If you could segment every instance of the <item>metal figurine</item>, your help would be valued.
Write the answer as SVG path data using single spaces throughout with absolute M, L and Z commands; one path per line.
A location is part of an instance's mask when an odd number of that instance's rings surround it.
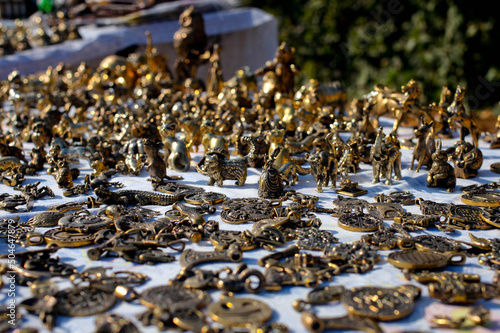
M 393 171 L 395 176 L 394 179 L 399 180 L 401 179 L 401 166 L 400 162 L 401 154 L 397 145 L 393 145 L 384 134 L 381 126 L 380 128 L 377 137 L 370 151 L 372 166 L 373 164 L 373 169 L 374 177 L 372 183 L 379 183 L 381 176 L 386 178 L 385 185 L 392 185 Z
M 284 196 L 284 182 L 286 181 L 282 176 L 280 172 L 273 167 L 275 161 L 277 157 L 281 151 L 281 148 L 277 148 L 271 155 L 271 156 L 266 162 L 263 168 L 262 173 L 259 180 L 258 196 L 265 199 L 278 199 Z
M 295 75 L 300 74 L 300 68 L 295 62 L 293 54 L 295 50 L 294 48 L 289 46 L 283 41 L 276 51 L 275 57 L 272 61 L 268 61 L 265 66 L 255 71 L 255 75 L 263 75 L 267 73 L 272 73 L 274 76 L 275 85 L 273 89 L 275 93 L 279 93 L 292 99 L 294 93 Z M 270 97 L 274 97 L 274 94 Z
M 228 143 L 224 137 L 219 135 L 215 135 L 215 123 L 210 120 L 206 120 L 200 125 L 200 130 L 202 134 L 202 144 L 204 148 L 205 154 L 211 151 L 216 151 L 220 153 L 228 160 L 230 156 L 228 147 Z
M 182 179 L 182 177 L 176 176 L 167 176 L 166 171 L 166 165 L 164 159 L 160 156 L 159 151 L 161 143 L 156 143 L 148 139 L 142 139 L 144 150 L 147 156 L 146 169 L 149 170 L 150 175 L 150 179 L 152 183 L 154 189 L 166 179 L 169 180 L 174 180 Z
M 205 29 L 203 17 L 200 13 L 196 12 L 194 6 L 189 6 L 183 11 L 179 17 L 179 23 L 181 28 L 174 33 L 174 48 L 177 55 L 177 58 L 174 65 L 174 70 L 176 74 L 178 81 L 183 82 L 187 79 L 194 79 L 199 65 L 200 65 L 208 60 L 209 55 L 204 55 L 207 43 L 207 37 L 205 33 Z
M 446 188 L 448 192 L 453 192 L 456 185 L 456 178 L 454 169 L 448 162 L 448 156 L 446 152 L 441 149 L 441 140 L 438 139 L 436 150 L 432 155 L 433 164 L 427 175 L 427 187 L 437 187 Z
M 323 186 L 328 186 L 331 181 L 333 189 L 336 185 L 336 171 L 335 173 L 336 165 L 335 161 L 332 155 L 327 151 L 323 150 L 310 155 L 306 152 L 306 158 L 311 167 L 311 173 L 315 179 L 316 185 L 316 191 L 322 194 L 323 190 Z
M 449 99 L 452 95 L 451 91 L 445 86 L 443 85 L 439 103 L 436 107 L 433 103 L 432 106 L 438 109 L 438 120 L 436 128 L 436 133 L 440 138 L 445 139 L 451 139 L 453 138 L 448 121 L 451 115 L 448 111 L 448 107 L 450 106 Z
M 446 152 L 451 158 L 455 165 L 455 176 L 458 178 L 462 178 L 466 179 L 476 177 L 478 173 L 478 171 L 481 167 L 483 162 L 483 155 L 480 149 L 472 144 L 468 142 L 460 140 L 462 141 L 457 141 L 453 147 L 447 149 Z
M 451 115 L 448 120 L 449 125 L 452 131 L 456 131 L 458 128 L 460 132 L 460 140 L 464 141 L 465 136 L 470 134 L 472 137 L 473 144 L 475 148 L 478 148 L 478 142 L 481 131 L 479 129 L 475 120 L 471 116 L 467 115 L 463 102 L 465 97 L 466 89 L 458 85 L 457 87 L 452 104 L 448 107 L 448 111 Z
M 432 127 L 434 123 L 432 120 L 430 123 L 423 123 L 416 129 L 414 131 L 415 136 L 418 140 L 413 152 L 410 170 L 413 170 L 415 160 L 417 160 L 416 172 L 418 172 L 421 166 L 426 166 L 428 170 L 432 165 L 432 155 L 436 149 L 433 130 Z
M 160 134 L 162 138 L 163 147 L 165 154 L 165 161 L 169 168 L 173 169 L 180 172 L 187 172 L 190 167 L 191 158 L 185 142 L 175 137 L 176 129 L 176 125 L 172 123 L 164 123 L 160 129 Z

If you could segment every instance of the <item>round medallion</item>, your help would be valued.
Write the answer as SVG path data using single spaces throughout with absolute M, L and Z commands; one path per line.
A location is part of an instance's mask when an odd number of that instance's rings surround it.
M 85 287 L 81 288 L 71 288 L 58 292 L 55 296 L 57 300 L 55 307 L 57 314 L 68 316 L 89 316 L 105 312 L 111 308 L 116 303 L 116 296 L 111 292 L 107 292 L 91 287 Z
M 421 289 L 412 285 L 406 285 L 396 288 L 360 287 L 344 291 L 341 297 L 341 303 L 345 306 L 349 313 L 360 316 L 383 321 L 391 321 L 406 317 L 413 311 L 414 305 L 414 299 L 420 296 Z
M 272 309 L 265 303 L 255 299 L 234 297 L 229 297 L 211 304 L 208 309 L 209 314 L 213 320 L 224 325 L 239 327 L 245 326 L 249 323 L 256 324 L 262 324 L 270 320 L 272 316 Z
M 163 285 L 159 286 L 153 287 L 142 292 L 139 296 L 141 303 L 151 308 L 159 308 L 172 310 L 182 308 L 195 308 L 207 305 L 210 301 L 210 296 L 207 292 L 199 290 L 186 289 L 179 286 L 171 285 Z

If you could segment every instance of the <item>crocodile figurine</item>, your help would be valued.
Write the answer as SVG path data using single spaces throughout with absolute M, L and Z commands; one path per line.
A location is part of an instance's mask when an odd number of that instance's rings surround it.
M 123 190 L 111 191 L 105 188 L 97 188 L 93 191 L 99 197 L 99 201 L 106 204 L 137 205 L 159 205 L 163 206 L 170 205 L 178 201 L 182 200 L 185 194 L 181 194 L 171 195 L 147 191 L 137 190 Z

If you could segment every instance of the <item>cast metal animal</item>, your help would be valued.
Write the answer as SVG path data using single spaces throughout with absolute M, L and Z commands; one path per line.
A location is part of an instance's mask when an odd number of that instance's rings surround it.
M 428 173 L 427 178 L 427 187 L 435 187 L 446 188 L 448 192 L 453 192 L 456 185 L 456 178 L 454 168 L 447 162 L 448 156 L 446 152 L 441 149 L 441 140 L 438 139 L 436 147 L 436 151 L 432 155 L 433 163 Z
M 466 89 L 460 86 L 457 87 L 452 104 L 448 108 L 448 112 L 451 116 L 447 119 L 451 130 L 455 131 L 459 129 L 460 140 L 464 141 L 465 136 L 470 134 L 472 137 L 473 143 L 476 148 L 478 147 L 478 142 L 481 132 L 478 127 L 474 119 L 466 113 L 465 108 L 463 104 L 463 100 L 465 96 Z
M 415 160 L 417 160 L 416 172 L 419 172 L 420 166 L 426 166 L 428 170 L 432 165 L 432 155 L 436 149 L 433 131 L 432 130 L 433 122 L 428 123 L 423 123 L 416 129 L 414 131 L 415 136 L 418 140 L 413 152 L 410 170 L 413 170 Z
M 333 189 L 336 184 L 336 163 L 332 155 L 327 151 L 322 150 L 310 155 L 306 154 L 307 160 L 311 167 L 311 172 L 316 182 L 316 192 L 323 193 L 323 186 L 328 186 L 331 181 L 331 185 Z
M 184 141 L 176 138 L 175 135 L 176 125 L 171 123 L 165 123 L 160 129 L 160 134 L 162 138 L 163 147 L 165 154 L 165 161 L 168 167 L 174 170 L 181 172 L 186 172 L 189 170 L 191 159 L 188 149 Z

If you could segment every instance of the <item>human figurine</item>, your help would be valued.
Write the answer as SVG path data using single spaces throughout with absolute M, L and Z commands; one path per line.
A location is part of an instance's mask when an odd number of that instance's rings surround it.
M 432 154 L 432 158 L 433 162 L 430 170 L 427 175 L 427 187 L 433 187 L 446 188 L 448 192 L 453 192 L 456 185 L 456 178 L 454 169 L 452 165 L 447 162 L 448 156 L 446 152 L 441 149 L 441 141 L 442 140 L 438 139 L 436 147 L 436 151 Z
M 255 75 L 263 75 L 266 73 L 271 72 L 275 74 L 276 78 L 276 84 L 275 91 L 282 94 L 287 97 L 292 98 L 294 94 L 294 86 L 295 76 L 300 73 L 300 67 L 295 63 L 294 54 L 294 48 L 289 46 L 284 42 L 277 49 L 275 57 L 272 61 L 268 61 L 264 66 L 255 71 Z
M 210 65 L 207 82 L 206 88 L 207 96 L 210 97 L 217 97 L 222 90 L 224 82 L 222 74 L 222 69 L 220 60 L 220 56 L 222 49 L 218 44 L 214 44 L 212 54 L 209 60 L 210 61 Z
M 446 152 L 451 158 L 455 165 L 455 176 L 458 178 L 462 178 L 466 179 L 476 177 L 483 163 L 483 155 L 480 149 L 476 147 L 469 142 L 459 140 L 455 143 L 454 147 L 447 149 Z
M 401 179 L 401 153 L 399 149 L 396 136 L 394 132 L 386 138 L 381 127 L 380 126 L 375 142 L 371 148 L 370 153 L 374 176 L 372 183 L 378 183 L 381 177 L 386 178 L 385 185 L 392 185 L 392 173 L 394 172 L 396 181 Z

